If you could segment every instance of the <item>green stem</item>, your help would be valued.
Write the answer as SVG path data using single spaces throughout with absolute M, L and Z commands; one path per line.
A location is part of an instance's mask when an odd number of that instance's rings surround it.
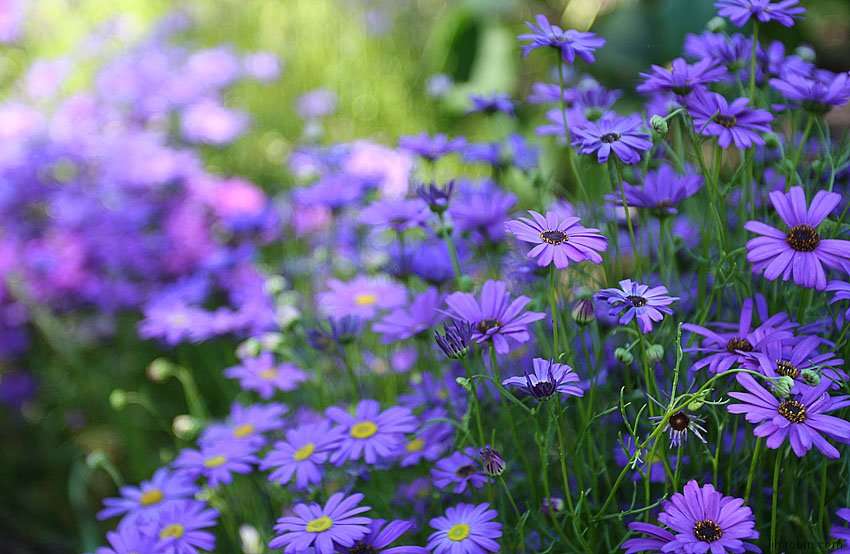
M 756 468 L 759 456 L 761 452 L 763 441 L 761 438 L 757 438 L 755 448 L 752 457 L 745 488 L 744 499 L 748 502 L 752 488 Z
M 753 19 L 753 31 L 752 44 L 751 59 L 749 81 L 749 96 L 754 107 L 756 105 L 755 98 L 755 81 L 758 43 L 758 39 L 759 25 L 757 20 Z
M 781 466 L 782 454 L 782 450 L 777 450 L 774 468 L 772 486 L 771 520 L 770 541 L 770 552 L 777 552 L 776 548 L 776 544 L 778 505 L 778 499 L 779 495 L 778 491 L 779 481 L 779 477 Z

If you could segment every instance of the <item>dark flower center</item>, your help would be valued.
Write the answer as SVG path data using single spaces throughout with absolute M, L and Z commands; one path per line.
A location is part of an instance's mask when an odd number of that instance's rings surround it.
M 349 554 L 378 554 L 378 550 L 374 547 L 370 545 L 366 544 L 362 542 L 358 542 L 353 546 L 349 550 Z
M 471 465 L 464 465 L 456 470 L 456 476 L 463 478 L 467 478 L 473 474 L 474 474 L 476 470 L 475 466 Z
M 535 384 L 531 386 L 531 392 L 535 398 L 543 398 L 551 396 L 555 392 L 556 386 L 555 384 L 547 380 L 548 381 L 540 381 Z
M 556 245 L 564 243 L 568 241 L 569 239 L 568 235 L 560 231 L 556 230 L 548 230 L 540 233 L 540 239 L 544 242 L 548 244 Z
M 804 100 L 801 105 L 805 110 L 813 113 L 822 115 L 827 113 L 832 109 L 831 105 L 813 100 Z
M 479 322 L 476 327 L 478 331 L 482 334 L 486 334 L 489 330 L 497 328 L 502 326 L 502 323 L 500 321 L 493 319 L 487 319 Z
M 620 134 L 615 132 L 610 132 L 612 133 L 607 133 L 601 136 L 600 139 L 603 143 L 607 143 L 609 144 L 619 140 L 620 138 Z
M 803 224 L 792 227 L 789 231 L 786 237 L 787 244 L 797 251 L 804 252 L 812 252 L 817 248 L 820 242 L 820 237 L 816 230 L 811 226 Z
M 801 402 L 791 399 L 782 401 L 778 408 L 778 413 L 793 423 L 801 423 L 806 420 L 806 407 Z
M 728 129 L 735 127 L 737 123 L 737 120 L 735 116 L 718 114 L 714 116 L 714 121 L 724 127 Z
M 692 91 L 693 87 L 689 85 L 680 85 L 678 86 L 673 86 L 671 89 L 674 93 L 680 96 L 688 95 Z
M 714 542 L 720 539 L 723 535 L 723 531 L 718 524 L 711 520 L 700 520 L 695 523 L 693 532 L 696 538 L 704 542 Z
M 676 413 L 669 417 L 668 423 L 673 430 L 678 431 L 684 431 L 688 428 L 690 421 L 689 417 L 684 413 L 680 411 Z
M 798 368 L 791 364 L 791 362 L 787 360 L 776 360 L 776 371 L 779 375 L 793 378 L 797 378 L 800 374 L 800 370 Z
M 626 297 L 631 303 L 635 307 L 642 307 L 646 305 L 647 301 L 645 297 L 634 295 L 630 295 Z
M 726 346 L 727 351 L 731 353 L 737 353 L 737 351 L 749 352 L 753 351 L 753 347 L 751 343 L 745 338 L 741 337 L 732 337 L 728 342 Z

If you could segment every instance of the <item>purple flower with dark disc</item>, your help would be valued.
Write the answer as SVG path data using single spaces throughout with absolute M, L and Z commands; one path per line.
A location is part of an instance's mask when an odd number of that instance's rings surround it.
M 404 286 L 385 277 L 358 276 L 347 282 L 331 278 L 328 282 L 329 290 L 318 295 L 318 307 L 325 314 L 336 319 L 346 316 L 354 316 L 364 319 L 372 319 L 378 314 L 379 310 L 395 308 L 402 305 L 406 302 L 407 292 Z
M 620 325 L 627 325 L 634 320 L 638 322 L 641 332 L 645 333 L 652 332 L 653 324 L 662 321 L 665 314 L 670 315 L 674 312 L 668 307 L 680 298 L 671 296 L 665 286 L 657 286 L 651 288 L 647 285 L 626 279 L 619 282 L 620 288 L 601 289 L 596 296 L 600 301 L 607 302 L 611 308 L 611 316 L 617 316 Z
M 565 30 L 556 25 L 552 25 L 544 15 L 540 14 L 535 17 L 536 25 L 530 22 L 525 23 L 532 32 L 518 36 L 519 41 L 529 41 L 522 48 L 523 56 L 527 56 L 533 51 L 540 48 L 551 48 L 559 50 L 562 60 L 573 65 L 577 56 L 588 63 L 595 62 L 594 51 L 605 44 L 606 40 L 590 32 L 583 32 L 571 29 Z
M 182 450 L 174 462 L 174 467 L 193 478 L 204 476 L 210 487 L 216 487 L 220 484 L 229 484 L 233 478 L 233 473 L 242 474 L 250 473 L 258 460 L 255 454 L 256 448 L 248 443 L 229 440 L 201 445 L 199 450 L 187 449 Z
M 501 383 L 506 387 L 517 388 L 524 394 L 531 396 L 539 400 L 544 400 L 558 394 L 562 396 L 583 396 L 584 392 L 578 384 L 579 380 L 578 376 L 568 364 L 562 364 L 540 358 L 534 358 L 532 362 L 533 366 L 533 372 L 526 371 L 525 376 L 516 376 L 506 379 Z
M 412 522 L 401 520 L 395 520 L 388 523 L 382 519 L 375 519 L 369 525 L 369 533 L 361 539 L 357 540 L 353 546 L 341 548 L 338 552 L 342 554 L 428 554 L 428 550 L 422 547 L 414 546 L 389 546 L 414 526 Z
M 623 163 L 631 165 L 639 162 L 643 152 L 648 150 L 652 145 L 649 134 L 642 130 L 643 124 L 642 118 L 637 115 L 623 117 L 611 115 L 594 122 L 589 122 L 574 129 L 573 136 L 573 145 L 583 154 L 591 155 L 595 154 L 599 163 L 606 163 L 612 151 Z
M 502 525 L 494 520 L 498 514 L 486 503 L 476 505 L 461 503 L 446 510 L 445 515 L 430 520 L 430 525 L 435 531 L 429 537 L 427 548 L 434 554 L 483 554 L 500 551 L 498 540 L 502 535 Z
M 796 18 L 803 14 L 806 10 L 799 6 L 798 0 L 780 0 L 776 2 L 769 0 L 716 0 L 715 5 L 720 16 L 729 18 L 737 27 L 744 27 L 751 19 L 763 23 L 774 21 L 786 27 L 792 27 Z
M 292 509 L 293 515 L 280 518 L 274 528 L 277 536 L 268 543 L 271 549 L 282 549 L 285 554 L 299 554 L 312 551 L 311 546 L 317 554 L 333 554 L 341 547 L 350 547 L 369 533 L 372 520 L 359 514 L 369 511 L 371 507 L 359 505 L 364 496 L 358 493 L 347 497 L 342 493 L 333 494 L 324 506 L 315 503 L 307 504 L 296 504 Z
M 832 554 L 850 554 L 850 527 L 846 524 L 850 523 L 850 508 L 841 508 L 836 511 L 836 515 L 845 522 L 843 526 L 835 525 L 830 529 L 830 536 L 844 542 L 843 546 L 837 550 L 833 550 Z
M 714 330 L 708 327 L 687 323 L 682 326 L 683 330 L 704 337 L 699 347 L 685 348 L 685 352 L 707 354 L 691 367 L 692 371 L 707 367 L 711 373 L 722 373 L 738 364 L 743 364 L 751 353 L 769 336 L 771 340 L 781 340 L 794 337 L 790 330 L 795 326 L 784 312 L 766 318 L 766 306 L 758 310 L 763 323 L 753 327 L 753 300 L 748 298 L 743 303 L 737 325 L 724 322 L 713 324 Z
M 94 554 L 154 554 L 156 551 L 156 538 L 147 527 L 139 525 L 138 521 L 134 518 L 125 518 L 119 523 L 118 527 L 115 531 L 107 532 L 106 537 L 109 543 L 109 547 L 101 547 L 96 550 Z
M 442 297 L 436 289 L 432 287 L 415 297 L 409 307 L 397 308 L 373 325 L 373 331 L 382 334 L 384 343 L 391 343 L 407 339 L 427 330 L 439 323 L 445 316 L 438 310 L 443 301 Z
M 548 212 L 545 216 L 535 211 L 529 211 L 531 218 L 522 217 L 508 222 L 505 228 L 520 240 L 536 245 L 528 253 L 528 258 L 536 258 L 538 266 L 544 267 L 553 264 L 559 269 L 564 269 L 572 262 L 580 262 L 589 260 L 597 264 L 602 263 L 602 256 L 598 253 L 607 250 L 607 239 L 596 229 L 583 227 L 578 217 L 561 217 L 555 212 Z
M 332 431 L 328 422 L 323 421 L 312 424 L 308 424 L 294 429 L 289 429 L 286 433 L 286 440 L 276 442 L 262 460 L 259 468 L 264 471 L 273 470 L 269 475 L 269 480 L 285 486 L 294 476 L 296 489 L 301 490 L 307 489 L 311 485 L 315 485 L 321 482 L 322 476 L 320 466 L 326 462 L 329 456 L 329 452 L 342 435 L 338 432 Z
M 644 82 L 636 88 L 641 93 L 658 93 L 671 92 L 681 97 L 687 96 L 696 90 L 704 90 L 708 84 L 720 81 L 727 76 L 727 69 L 712 59 L 703 59 L 693 64 L 689 64 L 682 58 L 676 58 L 671 64 L 669 69 L 654 64 L 650 73 L 641 73 Z
M 429 212 L 428 206 L 420 199 L 391 199 L 379 200 L 364 208 L 359 217 L 360 223 L 380 228 L 390 229 L 399 233 L 411 228 L 422 226 L 426 222 Z
M 747 258 L 753 265 L 754 273 L 764 273 L 764 277 L 771 281 L 782 277 L 783 282 L 792 279 L 799 286 L 821 290 L 826 289 L 827 281 L 824 267 L 839 268 L 850 273 L 850 241 L 834 239 L 822 239 L 817 228 L 841 201 L 841 194 L 819 190 L 808 207 L 803 189 L 798 186 L 785 193 L 778 191 L 771 192 L 769 197 L 779 216 L 789 229 L 785 232 L 758 221 L 750 221 L 744 226 L 748 230 L 762 236 L 747 241 Z
M 404 150 L 414 153 L 427 160 L 433 161 L 452 153 L 457 152 L 465 146 L 466 142 L 464 138 L 460 137 L 452 139 L 443 134 L 437 134 L 432 137 L 425 133 L 412 136 L 404 136 L 399 139 L 399 147 Z
M 271 353 L 263 352 L 259 356 L 243 359 L 240 364 L 226 369 L 225 374 L 228 378 L 239 379 L 242 389 L 254 391 L 265 400 L 270 399 L 278 391 L 290 391 L 296 389 L 301 382 L 307 380 L 307 375 L 292 363 L 277 363 Z
M 793 107 L 801 107 L 815 114 L 824 114 L 836 106 L 844 105 L 850 98 L 850 72 L 834 73 L 824 70 L 813 71 L 808 75 L 786 70 L 781 76 L 770 80 L 770 85 L 791 102 Z
M 732 414 L 745 414 L 747 422 L 757 424 L 752 433 L 758 437 L 766 437 L 766 447 L 773 449 L 779 448 L 786 440 L 790 441 L 791 448 L 798 457 L 803 457 L 814 445 L 826 458 L 839 459 L 839 451 L 827 441 L 823 435 L 844 442 L 850 441 L 850 422 L 827 414 L 850 404 L 848 397 L 832 398 L 825 392 L 830 385 L 830 380 L 824 380 L 817 386 L 780 400 L 761 385 L 749 374 L 737 374 L 736 379 L 747 392 L 729 392 L 729 396 L 743 403 L 737 404 L 729 404 L 726 409 Z
M 97 519 L 107 519 L 118 515 L 125 514 L 129 516 L 148 515 L 159 510 L 162 506 L 169 502 L 193 497 L 198 490 L 198 486 L 186 475 L 182 473 L 174 473 L 165 468 L 159 468 L 154 474 L 150 480 L 141 482 L 139 486 L 125 486 L 120 488 L 121 497 L 104 499 L 103 503 L 105 508 L 97 514 Z
M 730 104 L 722 95 L 712 92 L 700 92 L 690 96 L 686 103 L 693 120 L 694 129 L 701 135 L 717 137 L 718 145 L 726 150 L 731 144 L 740 149 L 746 149 L 756 145 L 763 145 L 764 141 L 761 135 L 771 130 L 770 123 L 773 119 L 773 115 L 764 110 L 748 108 L 749 99 L 744 97 L 736 99 Z
M 723 495 L 710 484 L 702 486 L 692 479 L 684 487 L 683 492 L 673 494 L 669 501 L 665 501 L 657 519 L 668 529 L 649 524 L 631 524 L 630 529 L 647 534 L 649 538 L 630 539 L 622 545 L 627 554 L 645 551 L 722 554 L 726 553 L 739 554 L 747 551 L 762 552 L 756 545 L 746 541 L 759 539 L 759 533 L 755 528 L 755 521 L 751 508 L 744 506 L 744 499 Z
M 829 292 L 834 292 L 834 297 L 830 300 L 830 304 L 845 301 L 850 301 L 850 282 L 834 280 L 834 281 L 829 282 L 825 290 Z M 844 315 L 846 318 L 850 319 L 850 306 L 849 304 L 847 310 Z
M 482 288 L 480 302 L 471 293 L 457 292 L 449 295 L 446 300 L 449 310 L 449 314 L 454 320 L 469 322 L 474 328 L 471 339 L 479 343 L 491 342 L 497 353 L 505 354 L 511 351 L 511 345 L 509 341 L 520 344 L 530 341 L 529 325 L 546 317 L 542 312 L 526 312 L 525 308 L 531 299 L 521 295 L 512 301 L 508 292 L 506 282 L 488 280 Z
M 671 165 L 664 163 L 656 170 L 648 171 L 644 177 L 642 186 L 638 187 L 627 183 L 623 183 L 627 204 L 632 207 L 647 209 L 661 217 L 676 214 L 678 205 L 687 198 L 697 193 L 703 184 L 703 177 L 689 170 L 683 175 L 676 172 Z M 620 198 L 612 194 L 609 200 L 619 202 Z
M 215 423 L 208 426 L 198 442 L 203 443 L 214 442 L 222 440 L 234 440 L 248 442 L 257 447 L 263 446 L 266 440 L 263 434 L 271 431 L 283 429 L 283 416 L 287 410 L 286 406 L 278 403 L 258 404 L 244 406 L 237 402 L 232 405 L 231 412 L 225 424 Z
M 487 476 L 480 472 L 474 449 L 468 448 L 463 451 L 457 451 L 437 462 L 431 470 L 432 481 L 437 488 L 442 489 L 451 488 L 451 492 L 458 494 L 465 492 L 469 487 L 480 488 L 488 481 Z
M 472 105 L 468 113 L 481 113 L 488 114 L 503 113 L 509 115 L 514 115 L 515 110 L 514 105 L 509 95 L 502 93 L 495 93 L 490 95 L 485 95 L 473 94 L 469 96 Z
M 752 39 L 739 33 L 728 35 L 720 33 L 705 32 L 699 35 L 691 34 L 686 35 L 684 50 L 685 54 L 701 60 L 710 59 L 717 65 L 725 67 L 734 75 L 740 73 L 742 77 L 744 73 L 748 74 L 752 50 Z
M 156 523 L 156 535 L 157 539 L 156 552 L 163 554 L 195 554 L 201 551 L 215 551 L 215 535 L 206 529 L 215 527 L 219 513 L 203 502 L 192 500 L 183 500 L 165 506 L 159 513 Z
M 517 202 L 517 198 L 514 194 L 505 191 L 491 181 L 485 181 L 476 186 L 466 182 L 458 191 L 449 211 L 457 230 L 462 233 L 473 232 L 485 239 L 492 242 L 500 241 L 504 236 L 504 224 L 510 211 Z
M 334 429 L 342 435 L 334 446 L 330 461 L 339 466 L 350 460 L 358 460 L 362 458 L 365 463 L 372 465 L 391 458 L 405 441 L 405 435 L 414 431 L 417 424 L 416 419 L 409 409 L 397 405 L 382 411 L 378 402 L 373 400 L 361 400 L 352 414 L 338 407 L 331 407 L 326 410 L 327 416 L 339 426 Z
M 794 386 L 791 390 L 792 393 L 798 393 L 807 388 L 817 384 L 821 378 L 832 381 L 832 388 L 838 388 L 847 377 L 842 368 L 844 361 L 830 352 L 820 353 L 819 348 L 825 341 L 813 335 L 797 340 L 772 340 L 768 337 L 758 350 L 752 353 L 753 368 L 771 378 L 788 377 L 794 380 Z M 749 364 L 743 364 L 749 368 Z

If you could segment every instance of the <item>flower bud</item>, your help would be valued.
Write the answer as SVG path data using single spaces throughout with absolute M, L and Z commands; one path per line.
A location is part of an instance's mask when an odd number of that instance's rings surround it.
M 112 408 L 117 411 L 121 411 L 128 403 L 127 393 L 122 389 L 116 389 L 111 392 L 109 398 L 109 402 Z
M 186 440 L 193 439 L 200 429 L 200 422 L 196 419 L 189 415 L 183 414 L 175 417 L 172 423 L 172 430 L 175 436 L 181 439 Z
M 815 51 L 809 46 L 805 45 L 802 45 L 797 47 L 794 51 L 795 54 L 803 60 L 807 62 L 814 62 L 816 57 Z
M 586 297 L 578 300 L 574 305 L 571 314 L 575 322 L 580 325 L 585 325 L 595 321 L 595 306 L 592 297 Z
M 807 384 L 812 386 L 816 386 L 820 383 L 821 379 L 820 373 L 813 369 L 804 369 L 801 373 L 801 377 Z
M 255 527 L 247 524 L 242 524 L 239 529 L 239 535 L 243 554 L 262 554 L 264 550 L 264 543 L 259 533 Z
M 264 288 L 266 293 L 270 295 L 275 295 L 279 294 L 285 290 L 287 284 L 285 279 L 281 276 L 275 275 L 267 278 L 264 284 Z
M 647 354 L 648 360 L 652 363 L 656 363 L 660 361 L 664 358 L 665 351 L 663 346 L 659 344 L 651 344 L 647 350 Z
M 542 504 L 542 511 L 547 514 L 550 513 L 558 513 L 564 510 L 565 506 L 564 499 L 557 497 L 550 497 L 548 498 L 544 498 Z
M 628 365 L 632 363 L 634 359 L 634 357 L 631 352 L 627 349 L 622 347 L 618 347 L 615 351 L 615 357 L 621 364 Z
M 259 355 L 262 350 L 260 341 L 255 338 L 249 338 L 237 346 L 236 353 L 240 359 L 253 358 Z
M 471 383 L 470 379 L 463 377 L 457 377 L 456 379 L 456 383 L 466 390 L 466 391 L 471 392 Z
M 783 376 L 773 381 L 773 389 L 774 395 L 781 399 L 788 398 L 794 385 L 794 379 L 788 376 Z
M 778 135 L 772 132 L 769 132 L 762 135 L 766 146 L 770 148 L 778 148 L 780 145 L 780 140 Z
M 151 381 L 159 383 L 164 381 L 171 377 L 174 373 L 175 368 L 173 363 L 166 359 L 162 358 L 157 358 L 148 365 L 146 373 L 148 377 Z
M 471 291 L 474 287 L 474 282 L 472 278 L 467 275 L 462 275 L 458 281 L 458 286 L 459 290 L 463 292 L 467 292 Z
M 653 115 L 650 120 L 650 125 L 654 134 L 659 138 L 666 136 L 669 130 L 669 126 L 667 120 L 663 117 L 659 115 Z
M 506 465 L 505 461 L 499 452 L 492 448 L 488 445 L 480 450 L 480 454 L 484 471 L 485 474 L 492 477 L 499 476 L 505 471 Z
M 723 32 L 726 27 L 726 21 L 723 17 L 715 16 L 706 24 L 706 29 L 712 33 L 716 33 Z

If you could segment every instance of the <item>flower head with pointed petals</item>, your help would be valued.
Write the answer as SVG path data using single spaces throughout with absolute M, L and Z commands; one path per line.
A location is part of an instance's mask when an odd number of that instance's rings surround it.
M 293 515 L 280 518 L 274 528 L 277 536 L 268 543 L 270 548 L 283 550 L 284 554 L 299 554 L 307 551 L 312 547 L 316 554 L 333 554 L 341 547 L 350 547 L 369 533 L 372 520 L 359 514 L 369 511 L 371 507 L 359 505 L 365 496 L 358 493 L 347 497 L 342 493 L 336 493 L 330 497 L 324 506 L 315 503 L 307 504 L 296 504 L 292 509 Z
M 548 212 L 545 216 L 535 211 L 529 211 L 531 218 L 520 218 L 506 223 L 506 229 L 522 241 L 536 245 L 528 253 L 528 258 L 536 258 L 537 264 L 542 267 L 554 264 L 557 269 L 565 269 L 569 264 L 588 260 L 598 264 L 602 262 L 601 251 L 607 250 L 607 239 L 596 229 L 583 227 L 578 217 L 561 217 L 555 212 Z
M 561 57 L 565 62 L 573 64 L 577 56 L 588 63 L 595 62 L 594 51 L 605 44 L 606 40 L 590 32 L 583 32 L 571 29 L 565 30 L 558 26 L 550 23 L 545 15 L 540 14 L 535 17 L 536 23 L 526 22 L 531 32 L 517 36 L 519 40 L 528 42 L 522 46 L 523 56 L 527 56 L 533 51 L 540 48 L 552 48 L 560 51 Z

